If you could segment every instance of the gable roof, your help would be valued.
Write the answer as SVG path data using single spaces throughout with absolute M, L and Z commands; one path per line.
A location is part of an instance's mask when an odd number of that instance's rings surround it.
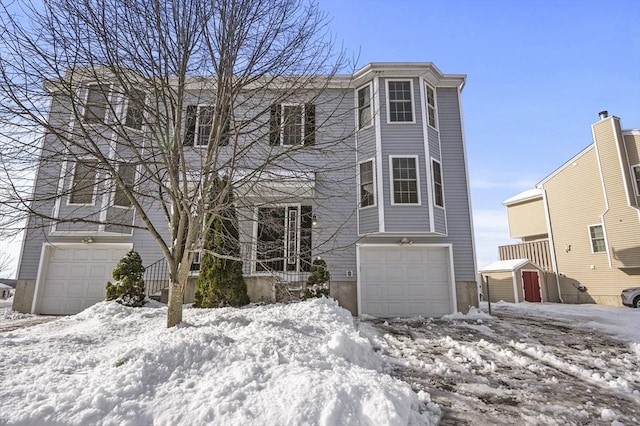
M 543 190 L 539 188 L 533 188 L 524 191 L 504 201 L 502 205 L 508 205 L 526 201 L 539 198 L 543 196 Z
M 511 260 L 507 260 L 497 261 L 490 264 L 479 270 L 479 272 L 510 272 L 515 270 L 529 263 L 530 263 L 537 268 L 542 269 L 536 265 L 528 259 L 513 259 Z

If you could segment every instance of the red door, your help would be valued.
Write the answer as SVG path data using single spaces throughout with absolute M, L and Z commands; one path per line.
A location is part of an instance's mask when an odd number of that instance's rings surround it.
M 534 271 L 523 271 L 522 273 L 524 289 L 525 300 L 529 302 L 541 302 L 540 290 L 538 272 Z

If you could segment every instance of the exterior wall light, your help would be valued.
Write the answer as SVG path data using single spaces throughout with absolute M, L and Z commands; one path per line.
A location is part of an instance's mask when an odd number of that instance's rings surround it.
M 314 214 L 313 213 L 311 223 L 313 227 L 317 226 L 318 222 L 317 220 L 317 216 Z

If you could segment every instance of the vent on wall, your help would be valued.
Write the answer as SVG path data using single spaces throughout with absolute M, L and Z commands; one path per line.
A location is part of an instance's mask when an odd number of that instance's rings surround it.
M 347 270 L 346 273 L 346 277 L 350 277 L 349 278 L 353 277 L 353 271 L 351 270 Z

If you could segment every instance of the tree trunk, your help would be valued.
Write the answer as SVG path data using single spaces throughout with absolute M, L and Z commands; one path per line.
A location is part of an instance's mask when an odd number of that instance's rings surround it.
M 169 288 L 168 303 L 167 328 L 170 328 L 178 324 L 182 321 L 182 306 L 184 298 L 184 286 L 177 282 L 170 282 Z

